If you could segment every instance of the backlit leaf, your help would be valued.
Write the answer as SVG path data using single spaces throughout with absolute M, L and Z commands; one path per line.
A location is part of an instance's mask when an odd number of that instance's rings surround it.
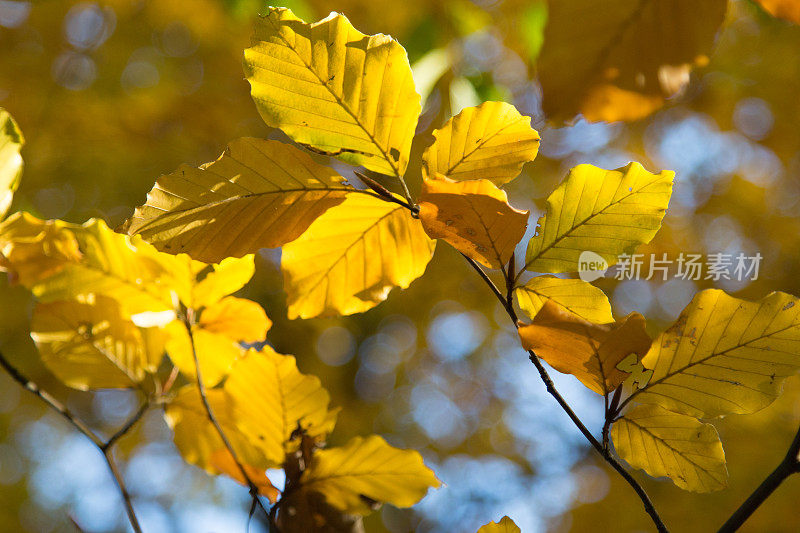
M 656 403 L 668 409 L 698 417 L 706 418 L 724 415 L 753 413 L 771 404 L 780 393 L 784 379 L 800 370 L 800 306 L 797 297 L 776 291 L 756 302 L 734 298 L 719 290 L 712 289 L 698 293 L 672 326 L 658 337 L 642 361 L 644 366 L 653 370 L 653 375 L 646 387 L 636 392 L 632 398 L 639 402 Z
M 511 518 L 505 516 L 497 522 L 491 522 L 482 526 L 476 533 L 520 533 L 520 529 Z
M 331 209 L 315 221 L 301 237 L 283 247 L 281 265 L 284 276 L 284 288 L 288 294 L 289 318 L 309 318 L 318 316 L 347 315 L 368 310 L 385 300 L 393 287 L 407 288 L 411 282 L 423 274 L 432 256 L 435 243 L 427 237 L 420 223 L 403 207 L 368 194 L 354 193 L 348 195 L 344 203 Z
M 367 36 L 356 30 L 344 15 L 333 13 L 325 19 L 312 24 L 304 23 L 287 8 L 269 8 L 268 13 L 257 22 L 251 48 L 245 49 L 244 60 L 245 74 L 251 85 L 251 94 L 262 117 L 269 126 L 281 129 L 295 141 L 380 173 L 401 176 L 405 171 L 421 105 L 415 89 L 410 66 L 404 49 L 390 37 L 382 34 Z
M 508 262 L 516 246 L 524 236 L 527 225 L 528 211 L 521 211 L 510 206 L 505 192 L 486 180 L 455 182 L 439 175 L 439 179 L 425 180 L 418 201 L 420 209 L 419 218 L 429 237 L 445 240 L 461 252 L 488 267 L 500 268 Z
M 214 386 L 226 376 L 234 363 L 244 352 L 240 342 L 254 342 L 263 341 L 271 324 L 262 307 L 254 301 L 232 297 L 227 297 L 204 308 L 197 323 L 192 326 L 192 334 L 203 381 L 208 386 Z M 196 370 L 191 340 L 183 322 L 176 320 L 166 327 L 169 337 L 167 348 L 170 358 L 183 374 L 192 379 L 196 379 Z
M 7 272 L 11 283 L 17 283 L 30 288 L 40 281 L 61 271 L 67 264 L 79 262 L 82 257 L 77 239 L 73 231 L 80 227 L 59 220 L 49 221 L 41 220 L 25 212 L 17 212 L 0 224 L 0 267 Z
M 568 120 L 580 113 L 589 121 L 633 120 L 646 116 L 663 105 L 665 99 L 679 93 L 688 82 L 691 68 L 706 65 L 718 29 L 724 20 L 727 4 L 726 0 L 709 0 L 702 2 L 691 0 L 675 0 L 668 2 L 657 0 L 613 0 L 604 3 L 601 10 L 593 0 L 561 0 L 548 3 L 548 16 L 543 47 L 538 62 L 538 75 L 543 91 L 542 103 L 546 115 L 553 120 Z
M 638 163 L 630 163 L 626 166 L 615 170 L 607 170 L 585 164 L 574 167 L 566 178 L 547 199 L 546 215 L 540 219 L 537 235 L 529 242 L 526 259 L 526 269 L 538 272 L 577 272 L 580 254 L 584 251 L 592 251 L 601 256 L 611 265 L 616 263 L 620 254 L 632 252 L 638 245 L 649 242 L 659 229 L 671 196 L 674 171 L 663 171 L 659 174 L 651 174 Z
M 294 356 L 278 354 L 270 346 L 264 346 L 261 351 L 249 350 L 245 357 L 237 361 L 224 386 L 224 391 L 233 404 L 238 429 L 253 442 L 257 442 L 259 447 L 276 466 L 282 464 L 286 454 L 296 450 L 299 445 L 299 439 L 293 439 L 291 434 L 301 427 L 307 435 L 318 440 L 324 440 L 327 434 L 332 431 L 335 420 L 328 408 L 330 397 L 316 376 L 300 374 Z
M 423 164 L 428 178 L 440 173 L 456 181 L 480 179 L 486 179 L 500 186 L 514 179 L 520 172 L 525 163 L 533 160 L 537 155 L 539 144 L 539 133 L 530 127 L 530 117 L 522 116 L 511 104 L 490 101 L 475 107 L 467 107 L 446 123 L 444 127 L 433 132 L 436 141 L 423 153 Z
M 613 317 L 610 304 L 602 290 L 580 279 L 563 279 L 551 276 L 538 276 L 530 280 L 523 286 L 516 289 L 515 294 L 520 307 L 529 317 L 533 318 L 547 301 L 552 301 L 572 313 L 590 322 L 601 324 L 613 322 Z
M 727 471 L 724 451 L 716 430 L 711 424 L 703 423 L 690 416 L 674 413 L 655 405 L 637 405 L 614 423 L 610 433 L 615 448 L 620 457 L 634 467 L 642 469 L 653 477 L 669 477 L 678 487 L 695 492 L 711 492 L 727 487 Z
M 106 388 L 129 388 L 142 381 L 148 373 L 155 373 L 163 356 L 163 339 L 159 334 L 147 335 L 121 314 L 119 305 L 114 299 L 96 295 L 85 302 L 71 301 L 61 301 L 37 304 L 34 310 L 31 323 L 31 336 L 39 351 L 42 361 L 53 374 L 70 387 L 82 390 Z
M 231 142 L 225 152 L 214 162 L 198 168 L 183 164 L 176 172 L 159 178 L 143 206 L 139 207 L 123 228 L 131 235 L 138 234 L 161 250 L 172 253 L 187 253 L 194 259 L 211 263 L 220 261 L 230 256 L 240 257 L 266 247 L 278 247 L 297 238 L 315 219 L 329 208 L 342 202 L 346 191 L 352 190 L 336 172 L 315 162 L 301 150 L 285 143 L 251 138 L 242 138 Z
M 24 139 L 14 120 L 6 110 L 0 107 L 0 220 L 5 216 L 11 204 L 14 193 L 18 187 L 23 168 L 23 162 L 20 151 L 24 143 Z
M 214 452 L 211 456 L 211 465 L 221 473 L 230 477 L 243 486 L 248 486 L 247 481 L 241 472 L 232 455 L 229 450 L 224 448 Z M 268 498 L 271 503 L 276 502 L 281 492 L 271 483 L 264 470 L 246 464 L 242 464 L 248 479 L 258 488 L 259 494 Z
M 424 465 L 421 454 L 412 450 L 403 450 L 392 447 L 381 437 L 373 435 L 365 438 L 355 437 L 345 447 L 320 450 L 315 453 L 312 463 L 301 478 L 301 486 L 306 490 L 324 494 L 328 503 L 346 512 L 364 514 L 372 511 L 363 498 L 388 503 L 400 507 L 410 507 L 424 497 L 430 487 L 438 488 L 441 484 L 430 469 Z
M 530 325 L 519 328 L 519 333 L 524 349 L 533 351 L 558 371 L 575 375 L 583 384 L 598 394 L 605 394 L 614 390 L 625 380 L 628 375 L 615 367 L 631 353 L 642 355 L 648 351 L 651 341 L 645 330 L 645 319 L 637 313 L 632 313 L 617 322 L 599 325 L 587 321 L 571 313 L 549 299 L 543 306 Z
M 255 271 L 254 256 L 250 254 L 241 258 L 228 258 L 213 266 L 213 271 L 209 273 L 192 288 L 192 307 L 199 310 L 219 301 L 224 297 L 233 293 L 244 287 L 252 277 Z
M 195 385 L 188 385 L 180 389 L 176 397 L 165 407 L 165 419 L 174 432 L 174 441 L 183 458 L 189 463 L 197 465 L 213 475 L 224 473 L 230 475 L 230 465 L 223 455 L 227 448 L 218 433 L 209 420 L 199 392 Z M 226 437 L 231 444 L 238 458 L 242 463 L 260 471 L 276 465 L 265 457 L 263 452 L 237 429 L 233 412 L 233 404 L 222 389 L 212 389 L 206 391 L 209 404 Z

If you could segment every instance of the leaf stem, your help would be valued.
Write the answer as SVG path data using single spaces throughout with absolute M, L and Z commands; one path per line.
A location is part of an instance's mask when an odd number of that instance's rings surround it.
M 737 531 L 747 520 L 764 502 L 787 478 L 796 473 L 800 473 L 800 428 L 796 434 L 784 458 L 780 463 L 730 517 L 720 529 L 718 533 L 731 533 Z
M 116 441 L 128 432 L 141 417 L 149 406 L 149 402 L 145 403 L 131 420 L 127 423 L 105 443 L 87 424 L 69 410 L 66 406 L 23 375 L 0 352 L 0 366 L 8 373 L 10 377 L 24 388 L 39 398 L 64 418 L 76 429 L 92 442 L 103 455 L 123 500 L 131 527 L 135 533 L 142 533 L 141 527 L 132 504 L 132 499 L 127 489 L 122 476 L 113 458 L 112 447 Z
M 528 350 L 530 361 L 536 368 L 548 392 L 556 401 L 591 445 L 613 469 L 617 471 L 636 492 L 643 504 L 646 512 L 651 518 L 659 533 L 668 533 L 667 529 L 643 487 L 637 482 L 613 456 L 608 449 L 595 438 L 557 390 L 553 382 L 538 356 L 532 350 Z M 519 328 L 518 319 L 511 300 L 506 298 L 479 265 L 469 257 L 464 256 L 489 287 L 503 306 L 516 328 Z M 513 270 L 509 269 L 505 276 L 508 295 L 512 294 L 515 281 L 519 276 L 514 274 Z
M 207 397 L 205 386 L 202 379 L 202 375 L 192 330 L 194 310 L 188 308 L 181 314 L 185 328 L 189 337 L 191 349 L 195 367 L 196 381 L 201 400 L 209 420 L 212 424 L 248 486 L 251 496 L 260 509 L 269 517 L 269 512 L 260 500 L 258 488 L 249 476 L 243 465 L 239 459 L 232 445 L 218 421 L 211 407 Z

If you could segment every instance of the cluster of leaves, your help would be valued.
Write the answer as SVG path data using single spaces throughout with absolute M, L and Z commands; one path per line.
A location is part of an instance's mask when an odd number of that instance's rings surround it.
M 338 409 L 329 409 L 329 396 L 316 377 L 300 374 L 293 356 L 279 354 L 263 342 L 271 322 L 257 303 L 230 295 L 248 283 L 255 269 L 253 254 L 211 264 L 160 252 L 140 238 L 113 232 L 103 221 L 94 219 L 80 225 L 54 220 L 45 221 L 19 211 L 0 224 L 1 265 L 11 280 L 31 290 L 37 299 L 31 322 L 31 335 L 47 368 L 67 386 L 80 390 L 127 388 L 138 390 L 148 403 L 161 405 L 183 458 L 213 474 L 225 474 L 242 483 L 255 485 L 263 496 L 299 511 L 298 518 L 283 527 L 284 531 L 305 531 L 316 520 L 370 512 L 376 503 L 389 502 L 401 507 L 412 505 L 439 482 L 417 452 L 395 449 L 378 436 L 355 438 L 341 448 L 323 448 L 328 434 L 334 429 Z M 0 170 L 9 196 L 21 174 L 21 134 L 5 111 L 1 111 L 4 119 Z M 267 469 L 284 468 L 287 480 L 283 495 L 268 481 Z M 214 413 L 214 424 L 205 409 L 206 400 Z M 242 344 L 262 346 L 247 349 Z
M 727 477 L 724 452 L 715 428 L 705 420 L 733 413 L 752 413 L 774 401 L 784 379 L 799 369 L 800 321 L 796 297 L 777 292 L 751 303 L 712 289 L 698 294 L 670 328 L 653 341 L 638 313 L 615 319 L 606 295 L 586 281 L 548 274 L 574 274 L 582 251 L 593 251 L 610 264 L 653 238 L 660 226 L 672 192 L 673 172 L 652 173 L 636 162 L 612 171 L 584 164 L 573 168 L 551 195 L 518 271 L 514 252 L 526 233 L 529 213 L 512 207 L 503 188 L 538 154 L 539 135 L 513 106 L 498 101 L 467 108 L 434 132 L 434 143 L 423 152 L 420 194 L 411 195 L 406 174 L 421 106 L 404 48 L 387 35 L 362 35 L 339 13 L 309 25 L 284 8 L 271 8 L 258 22 L 243 63 L 255 105 L 266 123 L 286 134 L 295 144 L 252 138 L 233 140 L 218 160 L 197 168 L 186 166 L 159 178 L 146 201 L 116 233 L 97 219 L 78 225 L 15 213 L 0 225 L 0 262 L 12 280 L 31 289 L 38 300 L 30 329 L 45 364 L 64 384 L 81 390 L 136 387 L 149 401 L 162 405 L 183 458 L 213 474 L 227 474 L 281 506 L 276 523 L 284 531 L 304 531 L 368 512 L 378 502 L 410 507 L 439 483 L 417 452 L 394 449 L 378 436 L 357 437 L 341 448 L 323 448 L 337 418 L 317 377 L 300 374 L 293 356 L 278 354 L 263 342 L 271 323 L 259 305 L 232 295 L 254 275 L 253 254 L 262 248 L 279 248 L 290 319 L 364 313 L 385 300 L 394 287 L 406 288 L 424 273 L 439 239 L 457 249 L 490 284 L 515 322 L 517 306 L 532 322 L 517 324 L 522 346 L 561 372 L 572 374 L 605 400 L 604 448 L 610 437 L 620 458 L 656 477 L 667 476 L 682 488 L 699 492 L 724 488 Z M 580 101 L 605 102 L 611 98 L 631 99 L 647 113 L 654 106 L 620 85 L 669 78 L 660 72 L 644 76 L 610 48 L 606 59 L 627 67 L 587 73 L 594 80 Z M 5 213 L 21 172 L 21 136 L 6 112 L 0 112 L 0 182 Z M 307 152 L 335 157 L 366 170 L 349 181 Z M 269 468 L 283 468 L 288 482 L 281 495 L 264 474 Z M 498 270 L 507 289 L 504 297 L 482 268 Z M 481 530 L 513 531 L 515 526 L 506 518 Z M 559 92 L 557 75 L 539 74 Z M 718 2 L 711 2 L 709 17 L 722 17 Z M 652 3 L 635 14 L 644 18 Z M 683 58 L 682 47 L 669 50 Z
M 160 180 L 125 228 L 132 235 L 140 235 L 160 249 L 214 261 L 263 248 L 283 246 L 282 266 L 291 319 L 363 312 L 384 300 L 393 286 L 405 288 L 425 270 L 437 239 L 446 241 L 473 262 L 500 271 L 521 308 L 534 322 L 519 328 L 522 345 L 561 371 L 576 375 L 587 387 L 607 398 L 607 427 L 621 458 L 657 477 L 668 476 L 683 488 L 704 492 L 724 487 L 727 476 L 723 450 L 713 426 L 698 419 L 753 412 L 767 405 L 777 396 L 783 378 L 795 372 L 800 364 L 793 352 L 797 331 L 793 297 L 777 292 L 754 304 L 712 289 L 698 295 L 673 326 L 653 343 L 645 331 L 645 319 L 636 313 L 615 321 L 606 295 L 586 281 L 544 275 L 519 284 L 524 272 L 576 273 L 581 252 L 591 250 L 611 264 L 655 236 L 668 205 L 674 174 L 668 170 L 654 175 L 635 162 L 614 171 L 581 164 L 573 169 L 547 200 L 547 210 L 528 246 L 524 268 L 514 271 L 514 250 L 525 233 L 529 214 L 511 206 L 503 189 L 537 153 L 539 135 L 511 105 L 492 101 L 463 111 L 434 132 L 435 141 L 424 151 L 421 193 L 414 199 L 407 190 L 405 173 L 420 105 L 402 46 L 384 35 L 362 35 L 340 14 L 309 25 L 284 8 L 273 8 L 258 22 L 251 47 L 245 51 L 245 70 L 257 108 L 266 122 L 309 150 L 363 166 L 372 175 L 358 174 L 366 188 L 357 188 L 292 145 L 246 138 L 232 142 L 220 159 L 199 169 L 182 168 Z M 388 191 L 378 175 L 390 176 L 406 197 Z

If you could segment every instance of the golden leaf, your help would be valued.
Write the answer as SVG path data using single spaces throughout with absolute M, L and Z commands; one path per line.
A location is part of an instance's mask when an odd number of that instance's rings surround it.
M 411 282 L 423 274 L 432 256 L 435 243 L 427 237 L 420 223 L 403 207 L 364 193 L 350 193 L 343 204 L 331 209 L 315 221 L 301 237 L 283 247 L 281 265 L 284 277 L 284 288 L 288 294 L 289 318 L 310 318 L 318 316 L 347 315 L 368 310 L 385 300 L 393 287 L 407 288 Z
M 539 151 L 539 133 L 530 127 L 530 117 L 522 116 L 511 104 L 489 101 L 475 107 L 467 107 L 446 123 L 444 127 L 433 132 L 435 142 L 426 149 L 423 155 L 423 165 L 427 178 L 442 174 L 456 181 L 484 179 L 500 186 L 514 179 L 519 173 L 526 162 L 533 161 Z
M 616 263 L 620 254 L 632 252 L 638 245 L 649 242 L 659 229 L 671 196 L 674 171 L 663 171 L 659 174 L 651 174 L 638 163 L 630 163 L 626 166 L 615 170 L 606 170 L 586 164 L 576 166 L 548 198 L 546 215 L 540 219 L 537 234 L 529 243 L 526 258 L 526 269 L 538 272 L 574 272 L 578 270 L 580 254 L 586 250 L 601 255 L 610 266 Z
M 329 208 L 342 202 L 346 191 L 352 190 L 336 172 L 313 161 L 309 155 L 289 144 L 252 138 L 242 138 L 231 142 L 225 152 L 214 162 L 198 168 L 184 165 L 174 173 L 160 177 L 148 195 L 147 202 L 138 208 L 122 228 L 130 235 L 138 234 L 161 250 L 175 254 L 183 252 L 200 261 L 217 262 L 229 256 L 240 257 L 266 247 L 278 247 L 299 237 L 312 222 Z
M 270 7 L 267 13 L 257 22 L 251 48 L 246 49 L 244 55 L 245 74 L 251 85 L 251 94 L 262 117 L 269 126 L 282 129 L 293 140 L 356 165 L 362 165 L 373 171 L 400 177 L 405 173 L 412 141 L 421 107 L 405 50 L 388 35 L 366 36 L 354 28 L 345 16 L 333 13 L 324 20 L 308 24 L 297 18 L 289 9 Z
M 487 180 L 456 182 L 440 176 L 437 180 L 424 180 L 422 191 L 418 199 L 420 209 L 419 217 L 424 229 L 430 237 L 444 240 L 469 257 L 488 267 L 500 268 L 508 262 L 516 246 L 524 235 L 527 226 L 528 212 L 515 209 L 509 205 L 506 193 Z
M 514 290 L 520 307 L 531 318 L 535 317 L 547 301 L 552 301 L 570 312 L 587 321 L 599 324 L 614 322 L 610 303 L 602 290 L 580 279 L 563 279 L 551 276 L 538 276 L 530 280 L 523 286 Z
M 24 144 L 24 139 L 17 125 L 9 113 L 4 109 L 0 107 L 0 220 L 6 215 L 13 199 L 14 193 L 18 187 L 23 168 L 23 162 L 20 152 Z
M 502 519 L 497 522 L 491 522 L 482 526 L 476 533 L 520 533 L 520 529 L 512 519 L 505 515 Z
M 797 297 L 776 291 L 756 302 L 734 298 L 720 290 L 712 289 L 698 293 L 672 326 L 658 337 L 642 361 L 645 367 L 654 370 L 648 385 L 631 395 L 638 402 L 655 403 L 671 410 L 702 418 L 733 414 L 753 413 L 771 404 L 780 393 L 784 379 L 800 370 L 800 306 Z
M 727 486 L 727 471 L 724 451 L 716 430 L 711 424 L 703 423 L 692 417 L 672 412 L 655 405 L 637 405 L 614 423 L 610 433 L 615 448 L 619 456 L 635 468 L 641 468 L 654 477 L 668 477 L 678 486 L 686 490 L 697 492 L 710 492 L 720 490 Z

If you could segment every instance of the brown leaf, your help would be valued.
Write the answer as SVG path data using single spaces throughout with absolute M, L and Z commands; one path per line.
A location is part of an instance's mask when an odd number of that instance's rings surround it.
M 648 351 L 651 341 L 645 330 L 645 320 L 639 313 L 633 313 L 613 323 L 598 325 L 587 321 L 571 313 L 551 301 L 547 301 L 532 323 L 519 329 L 519 334 L 524 348 L 532 351 L 558 371 L 574 375 L 586 386 L 599 394 L 606 394 L 616 389 L 629 375 L 615 367 L 630 354 L 635 353 L 641 356 Z

